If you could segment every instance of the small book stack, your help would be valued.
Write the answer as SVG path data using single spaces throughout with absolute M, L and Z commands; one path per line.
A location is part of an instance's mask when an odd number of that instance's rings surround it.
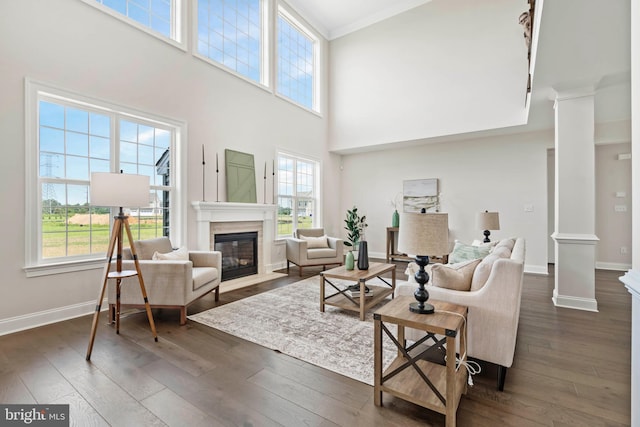
M 360 286 L 359 284 L 355 285 L 351 285 L 345 290 L 345 294 L 351 297 L 352 298 L 359 298 L 361 297 Z M 365 297 L 369 297 L 373 296 L 373 291 L 365 285 Z

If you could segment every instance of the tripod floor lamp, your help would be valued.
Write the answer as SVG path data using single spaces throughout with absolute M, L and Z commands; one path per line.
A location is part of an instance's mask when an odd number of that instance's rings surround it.
M 156 342 L 158 341 L 155 325 L 146 292 L 128 220 L 128 216 L 124 214 L 123 207 L 134 207 L 145 206 L 149 204 L 149 177 L 140 175 L 109 173 L 92 173 L 90 187 L 90 201 L 93 206 L 119 206 L 119 213 L 114 218 L 114 225 L 109 242 L 103 276 L 103 282 L 97 302 L 92 324 L 91 335 L 85 360 L 90 360 L 100 314 L 101 306 L 109 279 L 116 279 L 116 310 L 120 312 L 120 290 L 123 279 L 127 277 L 137 277 L 144 302 L 147 315 L 152 333 Z M 123 232 L 126 232 L 136 270 L 122 270 Z M 116 263 L 116 270 L 111 272 L 114 250 L 117 250 Z M 116 316 L 116 332 L 119 333 L 119 316 Z

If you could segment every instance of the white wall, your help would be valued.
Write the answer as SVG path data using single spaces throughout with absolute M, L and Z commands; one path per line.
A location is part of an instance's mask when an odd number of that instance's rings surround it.
M 362 213 L 367 215 L 369 226 L 367 232 L 370 256 L 384 256 L 386 227 L 390 226 L 393 209 L 391 201 L 402 189 L 402 180 L 432 178 L 439 178 L 442 211 L 449 213 L 450 240 L 458 239 L 467 242 L 483 238 L 482 231 L 475 228 L 476 213 L 484 210 L 499 211 L 501 230 L 491 232 L 492 240 L 516 236 L 523 237 L 527 240 L 526 271 L 547 274 L 547 149 L 553 142 L 553 132 L 532 133 L 435 144 L 425 144 L 410 148 L 380 151 L 343 156 L 342 175 L 342 210 L 344 218 L 347 209 L 355 204 Z M 525 212 L 524 205 L 533 205 L 533 212 Z
M 596 267 L 627 271 L 631 266 L 632 249 L 631 216 L 632 203 L 631 180 L 631 160 L 618 160 L 618 154 L 631 154 L 631 143 L 618 143 L 617 144 L 597 145 L 595 149 L 596 181 L 596 234 L 600 240 L 597 245 L 596 260 Z M 615 206 L 626 206 L 626 212 L 619 212 L 615 210 Z M 616 197 L 617 192 L 625 192 L 623 197 Z M 621 247 L 626 248 L 627 253 L 621 253 Z
M 529 7 L 525 1 L 499 0 L 434 0 L 429 3 L 330 42 L 330 148 L 335 151 L 398 141 L 417 140 L 425 138 L 526 124 L 525 98 L 527 81 L 527 52 L 518 16 Z
M 2 218 L 5 225 L 0 253 L 0 265 L 3 276 L 0 285 L 0 332 L 7 319 L 29 322 L 31 313 L 48 314 L 41 319 L 58 316 L 57 310 L 65 308 L 68 315 L 73 315 L 95 304 L 100 284 L 101 269 L 27 279 L 22 268 L 25 263 L 25 228 L 35 224 L 25 224 L 25 181 L 24 80 L 28 77 L 82 94 L 188 123 L 187 185 L 188 201 L 202 199 L 201 146 L 205 144 L 210 166 L 207 171 L 207 200 L 216 201 L 214 154 L 219 153 L 222 162 L 225 147 L 254 154 L 258 172 L 266 161 L 271 162 L 278 148 L 318 158 L 328 171 L 337 170 L 336 156 L 329 155 L 326 148 L 327 119 L 305 111 L 264 90 L 231 75 L 120 21 L 78 0 L 22 0 L 2 3 L 0 8 L 0 137 L 3 142 L 0 163 Z M 335 174 L 323 182 L 324 194 L 330 208 L 336 184 Z M 194 211 L 188 206 L 188 245 L 196 242 Z M 225 201 L 224 180 L 221 175 L 220 186 L 221 201 Z M 330 231 L 337 232 L 340 226 L 328 218 Z M 260 183 L 257 187 L 259 201 L 264 200 Z M 321 83 L 326 88 L 326 69 Z M 323 115 L 326 110 L 326 89 L 324 101 Z

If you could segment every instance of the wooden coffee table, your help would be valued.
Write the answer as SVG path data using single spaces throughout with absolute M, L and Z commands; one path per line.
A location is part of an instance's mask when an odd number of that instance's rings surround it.
M 353 270 L 348 270 L 343 266 L 337 267 L 320 273 L 320 311 L 325 312 L 325 305 L 335 306 L 344 309 L 359 312 L 360 320 L 364 320 L 365 312 L 391 294 L 393 299 L 393 293 L 396 286 L 396 265 L 390 264 L 371 262 L 368 270 L 360 270 L 356 268 Z M 333 283 L 330 279 L 340 279 L 358 283 L 360 287 L 360 292 L 364 294 L 365 284 L 368 280 L 377 277 L 384 283 L 380 284 L 371 284 L 367 286 L 374 294 L 371 296 L 356 298 L 347 295 L 345 285 L 339 286 Z M 333 287 L 337 292 L 327 296 L 325 294 L 325 282 Z M 391 272 L 391 284 L 381 275 Z

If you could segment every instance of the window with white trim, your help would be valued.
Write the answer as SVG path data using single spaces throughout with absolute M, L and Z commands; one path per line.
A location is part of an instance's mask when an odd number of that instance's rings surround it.
M 248 79 L 268 86 L 268 78 L 266 70 L 266 54 L 266 14 L 263 5 L 263 0 L 197 0 L 197 53 L 202 56 Z
M 122 16 L 124 20 L 161 35 L 174 41 L 181 42 L 181 37 L 179 12 L 181 7 L 181 0 L 82 0 L 87 3 L 95 5 L 97 2 L 105 10 L 116 12 L 113 16 L 119 17 Z
M 179 207 L 176 198 L 177 178 L 175 160 L 180 127 L 174 123 L 161 122 L 153 118 L 95 101 L 90 103 L 68 96 L 35 90 L 32 96 L 35 111 L 28 113 L 28 126 L 32 126 L 32 148 L 26 151 L 34 166 L 28 169 L 36 176 L 26 181 L 35 187 L 30 192 L 35 200 L 28 201 L 28 215 L 32 220 L 26 224 L 37 229 L 29 232 L 31 253 L 27 255 L 27 267 L 103 258 L 108 246 L 112 222 L 118 208 L 93 206 L 89 197 L 90 176 L 92 172 L 122 172 L 148 176 L 150 180 L 149 204 L 133 209 L 124 209 L 130 220 L 131 230 L 135 240 L 172 235 L 179 225 L 171 223 Z
M 278 210 L 277 233 L 278 237 L 291 236 L 293 230 L 300 228 L 312 228 L 317 226 L 317 214 L 319 207 L 319 162 L 283 153 L 278 153 Z
M 282 96 L 307 109 L 318 111 L 317 81 L 319 56 L 318 39 L 304 26 L 283 8 L 279 6 L 277 21 L 277 92 Z

